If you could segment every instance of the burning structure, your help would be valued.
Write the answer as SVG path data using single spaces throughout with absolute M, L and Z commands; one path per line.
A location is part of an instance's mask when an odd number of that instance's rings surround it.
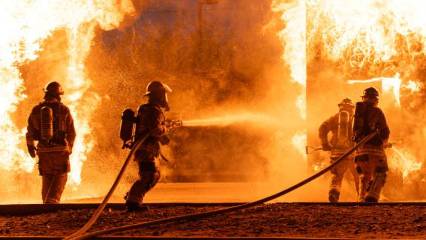
M 35 176 L 35 162 L 26 155 L 23 138 L 26 116 L 36 99 L 40 99 L 44 85 L 51 80 L 62 81 L 68 97 L 65 101 L 74 113 L 78 135 L 71 163 L 70 187 L 65 194 L 69 199 L 102 195 L 108 186 L 108 179 L 114 177 L 123 157 L 118 136 L 120 116 L 123 107 L 135 107 L 140 104 L 146 83 L 157 78 L 171 85 L 176 92 L 170 100 L 175 112 L 169 115 L 185 120 L 200 119 L 186 122 L 192 127 L 176 130 L 173 143 L 165 152 L 176 162 L 165 177 L 169 181 L 277 181 L 287 183 L 305 176 L 307 165 L 318 166 L 322 158 L 314 155 L 307 157 L 304 150 L 306 145 L 318 144 L 317 129 L 321 120 L 333 112 L 340 99 L 349 97 L 356 101 L 364 87 L 373 85 L 382 89 L 381 106 L 389 116 L 393 145 L 389 162 L 413 198 L 422 197 L 416 188 L 424 188 L 425 154 L 421 146 L 425 139 L 424 106 L 424 63 L 425 19 L 420 10 L 421 1 L 380 1 L 262 0 L 249 1 L 241 0 L 190 0 L 186 1 L 164 0 L 74 1 L 21 1 L 0 3 L 7 9 L 0 19 L 0 29 L 2 33 L 0 63 L 1 100 L 0 109 L 0 154 L 2 181 L 10 183 L 0 189 L 8 202 L 19 199 L 24 202 L 38 199 L 38 193 L 23 187 Z

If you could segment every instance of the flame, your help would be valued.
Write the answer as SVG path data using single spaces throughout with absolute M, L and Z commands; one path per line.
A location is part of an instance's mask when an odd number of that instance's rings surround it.
M 406 89 L 410 90 L 411 93 L 415 93 L 420 92 L 421 88 L 422 88 L 422 84 L 418 82 L 411 80 L 409 80 L 403 87 Z
M 407 76 L 413 75 L 418 57 L 426 53 L 426 48 L 422 47 L 426 42 L 426 18 L 424 18 L 423 7 L 426 7 L 426 2 L 421 0 L 410 0 L 406 1 L 392 0 L 385 1 L 381 0 L 349 0 L 345 1 L 335 0 L 311 0 L 307 2 L 310 12 L 308 26 L 308 46 L 311 46 L 309 56 L 316 56 L 319 51 L 323 58 L 347 65 L 355 69 L 365 69 L 375 75 L 379 64 L 384 65 L 381 71 L 394 73 L 394 77 L 379 77 L 358 82 L 369 82 L 382 81 L 382 91 L 391 91 L 395 97 L 396 106 L 400 106 L 400 88 L 419 90 L 420 85 L 417 80 L 403 81 Z M 399 72 L 403 72 L 404 79 L 400 78 Z M 399 64 L 391 64 L 395 62 Z
M 292 81 L 300 85 L 301 89 L 300 95 L 295 99 L 295 104 L 300 114 L 301 120 L 306 120 L 306 88 L 307 70 L 306 31 L 306 5 L 305 0 L 297 0 L 290 2 L 286 0 L 274 0 L 272 3 L 272 10 L 281 14 L 281 21 L 286 25 L 278 34 L 279 38 L 281 39 L 284 50 L 282 58 L 289 67 Z M 307 140 L 306 130 L 303 130 L 303 133 L 297 131 L 292 138 L 292 143 L 296 150 L 301 153 L 304 159 L 306 160 L 305 148 Z
M 381 82 L 383 92 L 392 92 L 394 97 L 396 106 L 400 107 L 400 99 L 401 81 L 399 73 L 398 73 L 393 77 L 380 77 L 364 80 L 348 80 L 348 83 L 351 84 L 360 83 L 364 83 Z
M 421 83 L 411 80 L 409 80 L 406 84 L 402 84 L 402 80 L 400 78 L 400 74 L 398 73 L 393 77 L 380 77 L 363 80 L 348 80 L 347 82 L 350 84 L 368 83 L 379 82 L 381 83 L 382 91 L 385 92 L 392 92 L 392 93 L 394 97 L 396 106 L 400 107 L 402 105 L 401 104 L 400 100 L 401 96 L 400 92 L 402 88 L 410 90 L 411 93 L 415 93 L 420 91 L 421 87 Z
M 407 44 L 407 51 L 410 56 L 426 52 L 426 48 L 419 49 L 415 47 L 418 42 L 425 43 L 426 37 L 426 20 L 423 9 L 426 7 L 426 2 L 419 0 L 409 0 L 405 1 L 395 0 L 348 0 L 344 1 L 336 0 L 308 0 L 309 8 L 313 10 L 309 19 L 310 31 L 310 35 L 314 35 L 320 39 L 309 38 L 314 41 L 319 39 L 323 44 L 323 53 L 329 58 L 335 60 L 348 59 L 350 64 L 355 67 L 361 67 L 370 64 L 375 64 L 388 61 L 394 57 L 398 57 L 401 52 L 401 46 Z M 401 37 L 405 38 L 401 44 Z
M 319 57 L 324 61 L 328 61 L 336 64 L 343 70 L 347 69 L 363 76 L 379 76 L 364 80 L 349 80 L 349 84 L 380 82 L 383 92 L 390 92 L 394 97 L 396 106 L 401 107 L 401 97 L 409 97 L 413 94 L 421 92 L 423 85 L 419 79 L 414 79 L 419 76 L 418 70 L 423 68 L 424 56 L 426 52 L 426 21 L 423 10 L 426 6 L 426 1 L 418 0 L 344 0 L 308 0 L 307 5 L 309 16 L 307 26 L 308 26 L 307 41 L 309 61 L 313 61 Z M 395 148 L 395 153 L 398 157 L 404 176 L 422 166 L 407 152 Z
M 307 136 L 306 132 L 297 132 L 292 138 L 292 143 L 296 150 L 302 155 L 305 160 L 307 159 L 305 147 L 307 146 Z
M 301 87 L 301 92 L 299 96 L 296 100 L 296 105 L 299 110 L 302 119 L 306 120 L 306 81 L 307 73 L 306 68 L 307 64 L 306 49 L 306 5 L 304 0 L 296 0 L 290 3 L 286 0 L 274 0 L 272 6 L 272 11 L 281 13 L 281 19 L 286 27 L 279 32 L 278 35 L 282 41 L 284 48 L 282 59 L 288 64 L 291 72 L 292 81 L 298 83 Z
M 418 170 L 420 170 L 422 166 L 422 163 L 416 161 L 414 156 L 412 156 L 409 152 L 405 150 L 401 150 L 393 146 L 392 150 L 396 153 L 397 157 L 392 158 L 393 164 L 395 164 L 397 168 L 401 169 L 403 176 L 404 180 L 408 175 L 409 173 Z
M 75 119 L 75 125 L 78 132 L 71 161 L 71 167 L 70 182 L 76 184 L 80 183 L 81 166 L 91 148 L 93 140 L 89 138 L 90 128 L 88 123 L 96 105 L 96 97 L 87 97 L 91 82 L 86 76 L 85 69 L 85 60 L 90 50 L 90 45 L 94 35 L 95 26 L 99 26 L 106 30 L 117 27 L 126 14 L 130 14 L 134 9 L 130 0 L 115 1 L 111 0 L 102 1 L 98 0 L 91 1 L 79 0 L 62 1 L 58 0 L 19 0 L 15 1 L 1 0 L 2 12 L 0 16 L 0 52 L 0 82 L 2 87 L 0 91 L 2 99 L 0 106 L 0 157 L 0 167 L 7 170 L 23 170 L 29 172 L 34 168 L 34 162 L 23 148 L 25 142 L 23 136 L 24 130 L 17 127 L 14 122 L 12 116 L 20 102 L 26 98 L 25 89 L 18 66 L 38 58 L 38 54 L 42 51 L 41 43 L 55 31 L 59 29 L 66 29 L 68 36 L 68 68 L 59 81 L 63 83 L 66 94 L 64 101 L 68 105 Z

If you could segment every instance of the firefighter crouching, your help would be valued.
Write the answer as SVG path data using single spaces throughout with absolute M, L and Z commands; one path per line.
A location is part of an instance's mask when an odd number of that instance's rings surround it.
M 339 112 L 322 123 L 319 129 L 319 136 L 322 143 L 322 150 L 327 151 L 331 151 L 331 164 L 335 161 L 349 149 L 353 146 L 352 139 L 352 126 L 354 111 L 354 105 L 350 99 L 347 98 L 342 100 L 342 102 L 338 104 Z M 358 176 L 356 173 L 353 161 L 353 156 L 349 156 L 331 170 L 332 176 L 329 193 L 329 202 L 338 202 L 339 200 L 342 182 L 345 172 L 349 169 L 354 177 L 356 186 L 358 186 Z M 332 132 L 331 145 L 328 140 L 328 133 Z
M 135 182 L 126 196 L 126 206 L 128 211 L 133 211 L 146 210 L 146 207 L 142 206 L 143 199 L 146 193 L 156 185 L 160 178 L 159 164 L 160 148 L 160 144 L 168 144 L 169 140 L 166 134 L 167 130 L 164 112 L 169 110 L 167 95 L 171 90 L 167 85 L 157 81 L 153 81 L 148 84 L 146 95 L 149 101 L 139 107 L 137 114 L 134 120 L 136 122 L 135 141 L 144 138 L 147 134 L 148 136 L 145 140 L 135 152 L 135 159 L 138 163 L 140 179 Z M 132 127 L 131 123 L 132 115 L 131 110 L 127 109 L 123 114 L 123 118 L 120 136 L 125 142 L 131 138 Z M 125 122 L 128 123 L 126 128 Z
M 46 86 L 45 91 L 44 101 L 40 103 L 33 108 L 28 120 L 27 132 L 26 136 L 28 151 L 32 158 L 35 158 L 37 154 L 39 161 L 39 172 L 42 177 L 42 199 L 43 203 L 59 203 L 67 180 L 67 175 L 70 170 L 69 156 L 70 156 L 76 135 L 73 122 L 73 119 L 69 110 L 61 101 L 61 97 L 64 93 L 60 84 L 56 82 L 51 82 Z M 37 141 L 37 147 L 35 144 Z
M 354 141 L 357 142 L 371 133 L 377 130 L 378 134 L 374 138 L 362 145 L 357 149 L 355 158 L 356 168 L 361 177 L 361 186 L 360 201 L 367 202 L 377 202 L 380 197 L 380 193 L 385 183 L 388 168 L 386 155 L 384 150 L 384 146 L 387 142 L 389 137 L 390 131 L 386 122 L 386 119 L 384 114 L 380 108 L 378 108 L 379 96 L 378 91 L 374 88 L 371 87 L 364 90 L 364 94 L 362 97 L 362 102 L 358 102 L 356 106 L 353 131 L 354 133 Z

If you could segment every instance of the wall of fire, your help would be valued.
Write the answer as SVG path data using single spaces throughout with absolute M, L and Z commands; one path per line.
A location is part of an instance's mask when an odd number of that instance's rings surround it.
M 83 99 L 97 100 L 96 110 L 90 121 L 94 147 L 83 164 L 81 185 L 68 188 L 67 196 L 97 195 L 91 191 L 98 188 L 102 193 L 109 185 L 107 179 L 113 179 L 125 156 L 118 137 L 119 123 L 122 110 L 127 107 L 135 109 L 142 102 L 146 84 L 153 79 L 166 81 L 174 90 L 170 97 L 172 111 L 168 116 L 189 119 L 247 111 L 267 114 L 279 122 L 278 126 L 260 121 L 253 125 L 241 123 L 225 127 L 182 128 L 174 132 L 172 145 L 163 151 L 176 163 L 170 165 L 164 164 L 164 181 L 243 181 L 264 179 L 275 174 L 281 183 L 294 182 L 307 172 L 304 152 L 305 138 L 297 138 L 297 148 L 290 142 L 296 131 L 303 134 L 307 127 L 308 145 L 318 145 L 317 130 L 319 124 L 337 110 L 337 103 L 346 96 L 357 102 L 366 83 L 349 84 L 347 80 L 378 80 L 370 84 L 381 90 L 381 106 L 385 111 L 392 129 L 392 139 L 402 154 L 397 156 L 390 150 L 396 181 L 404 174 L 402 181 L 409 184 L 413 196 L 423 198 L 425 173 L 423 143 L 425 139 L 424 111 L 425 97 L 425 66 L 422 38 L 414 33 L 400 34 L 392 40 L 398 46 L 392 58 L 378 62 L 370 56 L 365 57 L 365 52 L 375 53 L 370 49 L 361 52 L 355 39 L 340 57 L 331 58 L 327 48 L 335 42 L 332 38 L 326 39 L 327 31 L 336 27 L 331 19 L 318 19 L 334 15 L 322 13 L 317 7 L 324 1 L 303 1 L 235 0 L 201 1 L 192 0 L 148 0 L 134 2 L 137 14 L 124 20 L 117 30 L 96 28 L 89 55 L 85 61 L 87 76 L 92 82 Z M 67 68 L 69 42 L 66 30 L 60 29 L 51 33 L 43 42 L 37 58 L 19 65 L 27 96 L 16 109 L 13 120 L 20 130 L 24 126 L 29 109 L 43 97 L 42 89 L 49 80 L 62 81 Z M 0 188 L 0 193 L 10 196 L 20 192 L 18 199 L 38 197 L 38 187 L 33 187 L 36 169 L 32 173 L 2 171 L 3 178 L 8 180 L 12 188 Z M 306 97 L 307 101 L 307 121 L 301 118 L 295 100 L 305 91 L 304 86 L 294 82 L 294 67 L 305 70 L 304 65 L 307 71 Z M 304 30 L 306 26 L 306 49 L 294 49 L 296 40 L 290 37 L 293 30 Z M 327 154 L 311 155 L 309 162 L 326 161 Z M 134 180 L 137 173 L 134 165 L 123 189 Z M 392 25 L 388 17 L 378 19 L 379 25 Z M 399 79 L 401 84 L 399 88 L 385 87 Z M 342 1 L 330 1 L 323 2 L 340 6 Z M 281 3 L 285 4 L 282 10 L 272 7 Z M 307 61 L 302 63 L 292 60 L 304 57 Z M 395 92 L 396 88 L 400 94 L 398 106 Z M 91 106 L 91 101 L 83 101 L 82 105 Z M 304 3 L 311 4 L 305 13 Z M 284 36 L 277 36 L 284 29 Z M 368 34 L 362 32 L 359 39 Z M 332 37 L 346 36 L 337 34 Z

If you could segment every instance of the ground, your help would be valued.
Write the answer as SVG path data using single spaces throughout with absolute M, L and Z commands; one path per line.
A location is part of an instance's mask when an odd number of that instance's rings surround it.
M 126 232 L 116 233 L 116 235 L 133 235 L 175 237 L 229 237 L 233 236 L 242 237 L 315 237 L 342 238 L 407 238 L 426 239 L 426 204 L 421 203 L 409 204 L 387 204 L 364 206 L 355 204 L 333 205 L 322 203 L 272 203 L 198 221 L 155 226 Z M 62 210 L 48 213 L 20 216 L 0 215 L 0 235 L 5 236 L 40 236 L 47 235 L 62 236 L 73 233 L 89 219 L 93 209 L 82 209 L 80 210 Z M 181 204 L 169 205 L 152 205 L 148 211 L 136 213 L 126 213 L 121 204 L 106 209 L 104 214 L 93 228 L 95 230 L 153 220 L 172 216 L 199 212 L 226 207 L 220 204 L 202 205 Z

